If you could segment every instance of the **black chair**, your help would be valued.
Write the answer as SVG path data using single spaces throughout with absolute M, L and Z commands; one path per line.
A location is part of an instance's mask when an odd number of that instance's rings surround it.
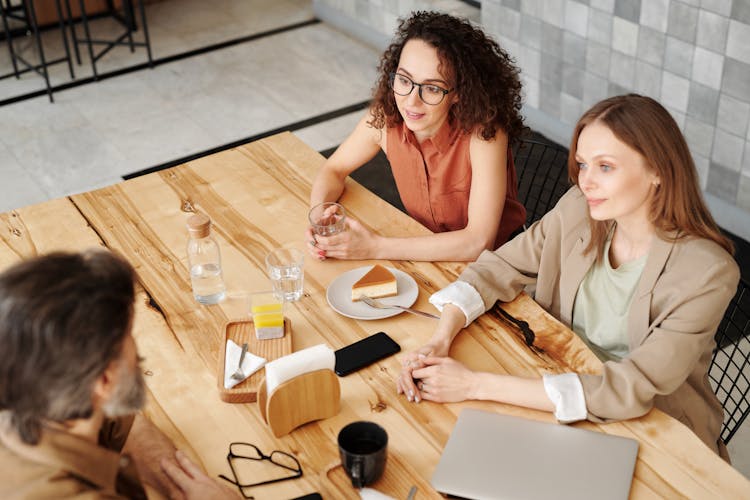
M 48 71 L 48 66 L 67 61 L 71 79 L 75 78 L 65 27 L 65 21 L 60 0 L 55 0 L 55 6 L 57 10 L 59 27 L 66 56 L 51 60 L 46 58 L 38 24 L 34 0 L 21 0 L 17 2 L 10 0 L 0 0 L 0 15 L 13 69 L 11 73 L 0 76 L 0 80 L 14 75 L 18 79 L 21 74 L 31 71 L 35 72 L 44 78 L 45 86 L 50 102 L 54 102 Z M 39 62 L 36 64 L 25 58 L 16 48 L 13 39 L 20 34 L 24 36 L 29 35 L 36 50 Z M 16 26 L 11 27 L 10 21 L 16 22 Z
M 513 153 L 518 183 L 518 198 L 527 210 L 526 228 L 539 219 L 552 208 L 570 187 L 567 174 L 567 168 L 568 150 L 551 142 L 544 142 L 533 139 L 524 139 L 515 145 Z
M 553 143 L 534 139 L 525 139 L 516 144 L 513 149 L 514 162 L 517 174 L 519 200 L 527 208 L 527 217 L 526 226 L 541 218 L 546 212 L 550 210 L 570 187 L 567 177 L 567 150 Z M 384 153 L 380 151 L 373 159 L 354 172 L 351 177 L 400 210 L 406 212 L 393 179 L 388 161 Z M 334 152 L 336 147 L 322 152 L 323 156 L 328 157 Z
M 724 409 L 725 417 L 721 432 L 721 438 L 725 444 L 729 442 L 750 413 L 750 337 L 750 284 L 743 279 L 739 283 L 737 291 L 725 312 L 715 337 L 716 345 L 709 371 L 709 379 Z
M 140 46 L 146 48 L 149 67 L 153 67 L 153 61 L 144 5 L 144 0 L 122 0 L 121 10 L 115 7 L 114 0 L 107 0 L 107 10 L 105 14 L 116 20 L 124 30 L 119 35 L 112 39 L 101 39 L 92 37 L 90 25 L 90 17 L 87 13 L 84 0 L 79 0 L 80 13 L 84 31 L 84 38 L 79 38 L 76 30 L 72 28 L 73 44 L 79 65 L 81 61 L 78 49 L 78 44 L 85 44 L 91 61 L 94 80 L 99 79 L 96 62 L 116 46 L 125 45 L 129 47 L 131 52 L 135 52 L 135 47 Z M 138 6 L 143 37 L 143 41 L 135 41 L 132 34 L 139 30 L 135 19 L 134 4 Z M 71 15 L 70 0 L 65 0 L 69 18 Z M 94 49 L 94 45 L 103 46 L 98 52 Z

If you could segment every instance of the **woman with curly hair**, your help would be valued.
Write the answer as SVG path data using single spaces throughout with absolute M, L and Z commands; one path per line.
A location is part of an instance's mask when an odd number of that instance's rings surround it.
M 521 87 L 518 70 L 507 53 L 481 31 L 466 21 L 444 14 L 432 12 L 418 12 L 400 23 L 395 39 L 382 56 L 372 105 L 351 134 L 324 164 L 312 187 L 311 206 L 338 199 L 343 194 L 345 177 L 373 158 L 381 148 L 387 155 L 402 202 L 410 216 L 437 234 L 417 237 L 391 238 L 372 233 L 356 220 L 347 217 L 347 231 L 325 237 L 306 232 L 311 254 L 320 260 L 330 257 L 342 259 L 389 259 L 435 261 L 467 261 L 475 259 L 483 250 L 498 248 L 525 222 L 525 209 L 517 199 L 516 175 L 509 145 L 525 131 L 521 115 Z

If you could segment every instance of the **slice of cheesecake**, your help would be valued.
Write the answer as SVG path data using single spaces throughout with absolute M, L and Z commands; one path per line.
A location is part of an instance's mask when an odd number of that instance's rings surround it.
M 352 301 L 359 301 L 362 294 L 373 298 L 387 297 L 397 295 L 397 281 L 394 275 L 386 268 L 378 264 L 371 269 L 365 275 L 352 286 Z

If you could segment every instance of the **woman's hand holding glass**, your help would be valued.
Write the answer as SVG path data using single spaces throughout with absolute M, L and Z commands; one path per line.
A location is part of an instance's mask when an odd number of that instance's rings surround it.
M 345 230 L 326 236 L 315 234 L 312 227 L 308 228 L 307 234 L 308 248 L 312 256 L 319 260 L 330 258 L 358 260 L 376 258 L 376 254 L 380 237 L 367 229 L 358 221 L 349 217 L 346 221 Z
M 308 213 L 309 226 L 306 232 L 306 236 L 308 243 L 308 247 L 311 255 L 319 260 L 323 260 L 327 257 L 335 257 L 335 255 L 329 255 L 328 251 L 333 250 L 331 237 L 346 232 L 348 227 L 346 211 L 343 206 L 335 202 L 322 202 L 312 207 Z

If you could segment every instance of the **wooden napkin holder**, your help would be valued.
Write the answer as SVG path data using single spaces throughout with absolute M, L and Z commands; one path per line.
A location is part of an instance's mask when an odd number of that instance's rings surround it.
M 265 377 L 261 381 L 257 389 L 258 405 L 262 417 L 269 426 L 275 437 L 280 437 L 289 433 L 294 429 L 309 422 L 332 417 L 340 412 L 340 387 L 338 378 L 331 369 L 321 369 L 297 376 L 281 384 L 268 396 Z

